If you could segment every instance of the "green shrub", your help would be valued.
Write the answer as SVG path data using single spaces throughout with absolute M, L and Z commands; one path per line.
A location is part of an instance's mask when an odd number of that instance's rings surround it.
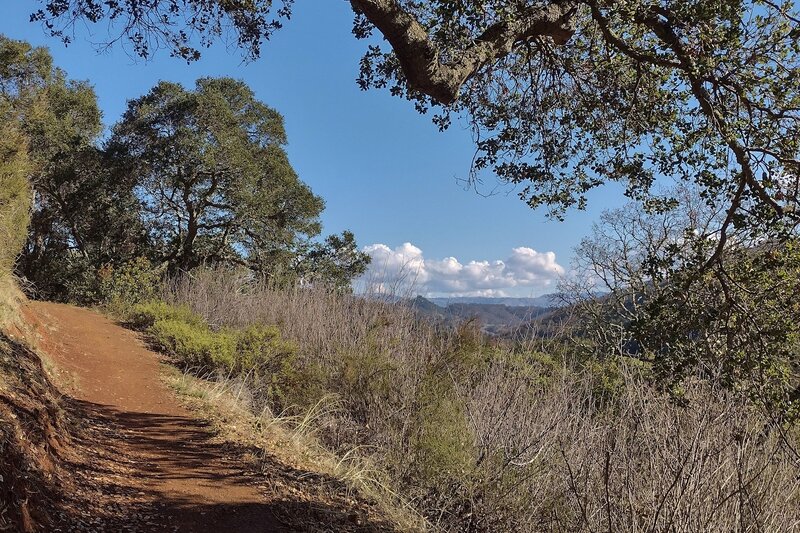
M 91 306 L 103 300 L 98 276 L 93 266 L 87 257 L 71 251 L 64 254 L 58 253 L 51 253 L 39 262 L 36 277 L 32 280 L 39 294 L 43 295 L 45 299 L 72 303 L 83 306 Z
M 54 252 L 37 261 L 35 283 L 39 292 L 46 298 L 86 306 L 102 304 L 112 311 L 123 315 L 132 305 L 156 299 L 164 269 L 154 268 L 148 259 L 141 257 L 115 265 L 111 263 L 106 264 L 99 268 L 88 258 L 81 254 L 72 252 L 60 253 Z
M 257 397 L 282 410 L 294 404 L 305 407 L 321 396 L 321 392 L 315 393 L 314 383 L 309 372 L 300 370 L 296 360 L 297 348 L 293 343 L 282 339 L 278 327 L 262 325 L 252 325 L 244 329 L 230 329 L 214 330 L 198 315 L 185 306 L 173 306 L 161 301 L 152 301 L 135 305 L 127 312 L 127 320 L 131 326 L 147 332 L 156 346 L 176 358 L 178 364 L 203 372 L 216 370 L 232 376 L 242 376 L 247 380 Z
M 148 330 L 157 344 L 164 350 L 177 358 L 180 364 L 191 367 L 197 367 L 201 370 L 212 370 L 220 368 L 230 368 L 235 366 L 237 341 L 236 335 L 227 331 L 215 332 L 209 329 L 206 325 L 190 323 L 179 319 L 163 319 L 155 322 Z
M 17 255 L 20 251 L 27 237 L 30 203 L 30 188 L 27 178 L 30 167 L 25 140 L 8 119 L 9 110 L 0 108 L 0 244 L 0 276 L 10 273 Z
M 113 308 L 122 309 L 140 303 L 154 300 L 157 295 L 157 290 L 161 283 L 162 269 L 154 268 L 151 262 L 143 257 L 138 257 L 116 267 L 109 265 L 103 267 L 97 273 L 99 284 L 99 291 L 102 301 Z
M 417 395 L 418 409 L 415 417 L 416 432 L 412 444 L 415 454 L 414 466 L 419 476 L 432 486 L 452 486 L 454 480 L 458 486 L 463 483 L 474 466 L 474 440 L 468 425 L 463 403 L 454 389 L 452 379 L 445 373 L 437 373 L 426 376 Z
M 297 349 L 294 344 L 281 338 L 279 330 L 275 326 L 253 325 L 236 333 L 237 337 L 236 359 L 232 371 L 243 374 L 250 374 L 252 384 L 259 396 L 268 400 L 273 407 L 286 408 L 294 404 L 305 405 L 311 400 L 310 393 L 311 380 L 309 374 L 300 371 L 297 361 Z
M 244 371 L 254 368 L 273 367 L 275 360 L 283 358 L 287 355 L 293 355 L 296 349 L 292 344 L 281 339 L 279 330 L 275 326 L 253 325 L 238 333 L 237 349 L 239 356 L 237 362 L 237 370 Z
M 335 379 L 337 388 L 346 399 L 355 418 L 360 421 L 366 421 L 370 407 L 374 406 L 378 401 L 393 398 L 392 379 L 397 369 L 393 364 L 389 353 L 378 346 L 373 342 L 367 342 L 361 349 L 342 352 L 339 356 L 339 362 Z
M 204 325 L 205 324 L 202 318 L 191 310 L 188 306 L 176 306 L 170 305 L 162 301 L 150 301 L 132 306 L 126 314 L 126 320 L 133 327 L 140 330 L 147 330 L 153 326 L 156 322 L 167 320 L 174 320 L 181 321 L 196 326 Z
M 626 386 L 630 384 L 633 375 L 648 381 L 652 379 L 652 374 L 649 363 L 636 359 L 618 356 L 604 359 L 589 358 L 582 363 L 581 370 L 587 383 L 591 384 L 593 399 L 597 406 L 608 406 L 621 397 L 625 391 Z M 673 391 L 678 392 L 680 387 L 675 387 Z M 626 378 L 626 372 L 630 374 Z

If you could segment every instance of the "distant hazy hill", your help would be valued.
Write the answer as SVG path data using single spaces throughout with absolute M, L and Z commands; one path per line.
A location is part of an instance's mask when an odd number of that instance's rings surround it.
M 557 307 L 561 305 L 557 294 L 547 294 L 538 297 L 530 298 L 499 297 L 495 298 L 491 297 L 445 297 L 427 298 L 427 300 L 441 307 L 446 307 L 452 304 L 475 304 L 502 305 L 510 307 Z
M 412 302 L 413 307 L 424 316 L 452 324 L 471 319 L 477 319 L 481 324 L 484 331 L 495 334 L 502 331 L 531 322 L 539 316 L 550 311 L 555 304 L 553 297 L 549 295 L 537 298 L 435 298 L 429 299 L 419 296 Z

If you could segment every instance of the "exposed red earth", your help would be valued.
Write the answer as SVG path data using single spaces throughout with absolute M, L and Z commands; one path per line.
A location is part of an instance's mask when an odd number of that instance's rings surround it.
M 71 383 L 68 390 L 80 430 L 73 440 L 77 449 L 68 471 L 75 476 L 75 494 L 69 495 L 56 516 L 55 531 L 250 532 L 311 531 L 392 531 L 388 525 L 369 523 L 367 504 L 350 504 L 345 490 L 324 475 L 300 471 L 275 460 L 274 471 L 260 471 L 243 458 L 248 451 L 245 447 L 216 438 L 213 429 L 180 404 L 173 391 L 160 379 L 160 357 L 148 349 L 137 334 L 92 311 L 60 304 L 32 303 L 33 309 L 46 334 L 42 345 L 56 367 L 60 382 Z

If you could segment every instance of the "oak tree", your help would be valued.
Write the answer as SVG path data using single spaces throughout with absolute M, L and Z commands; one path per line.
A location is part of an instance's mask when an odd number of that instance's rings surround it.
M 371 256 L 365 252 L 359 250 L 353 232 L 345 230 L 339 235 L 335 234 L 327 236 L 323 241 L 306 242 L 297 256 L 295 271 L 301 282 L 307 284 L 321 284 L 338 291 L 352 291 L 351 281 L 365 273 L 371 261 Z
M 291 166 L 284 148 L 287 142 L 282 115 L 258 100 L 246 83 L 227 78 L 203 78 L 192 91 L 176 83 L 161 82 L 147 94 L 129 102 L 127 111 L 114 129 L 107 150 L 122 165 L 129 169 L 143 205 L 142 216 L 147 229 L 155 261 L 168 263 L 171 271 L 190 269 L 202 264 L 239 263 L 262 273 L 287 267 L 294 256 L 298 242 L 317 235 L 321 229 L 318 217 L 325 205 L 297 175 Z
M 800 324 L 797 319 L 800 284 L 800 242 L 796 236 L 783 240 L 749 240 L 746 231 L 737 232 L 725 248 L 724 260 L 699 276 L 696 269 L 697 257 L 706 257 L 717 243 L 695 239 L 697 233 L 718 223 L 725 211 L 711 211 L 696 191 L 684 189 L 672 193 L 682 201 L 679 207 L 663 213 L 648 213 L 639 202 L 605 212 L 576 249 L 573 265 L 576 276 L 561 283 L 561 290 L 579 320 L 578 349 L 594 360 L 635 358 L 646 363 L 653 379 L 679 397 L 685 385 L 700 376 L 717 385 L 745 395 L 777 422 L 800 421 Z
M 54 66 L 48 50 L 0 36 L 0 97 L 6 109 L 14 111 L 7 118 L 9 126 L 22 137 L 9 137 L 6 141 L 25 151 L 29 162 L 25 178 L 33 193 L 33 201 L 27 203 L 25 211 L 30 210 L 30 225 L 18 224 L 16 229 L 23 232 L 27 229 L 27 241 L 16 264 L 17 272 L 34 284 L 37 295 L 54 298 L 62 297 L 66 287 L 85 271 L 124 255 L 125 249 L 130 250 L 136 237 L 136 202 L 131 188 L 108 174 L 106 161 L 96 144 L 101 130 L 101 116 L 93 89 L 87 82 L 70 80 L 62 70 Z

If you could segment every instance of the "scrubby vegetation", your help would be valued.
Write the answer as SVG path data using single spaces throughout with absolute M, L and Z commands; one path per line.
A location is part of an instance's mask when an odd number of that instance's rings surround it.
M 364 272 L 369 261 L 349 231 L 319 239 L 323 204 L 288 163 L 283 118 L 241 82 L 226 78 L 200 78 L 192 89 L 164 81 L 130 104 L 106 140 L 92 86 L 68 79 L 45 51 L 0 36 L 0 296 L 13 267 L 31 296 L 104 306 L 137 329 L 185 371 L 207 380 L 234 381 L 256 418 L 301 419 L 328 452 L 360 465 L 359 485 L 413 509 L 431 528 L 447 531 L 794 531 L 800 526 L 800 371 L 798 192 L 797 18 L 789 7 L 761 2 L 746 4 L 759 15 L 743 21 L 740 9 L 708 3 L 668 8 L 637 2 L 551 5 L 558 20 L 532 21 L 531 33 L 509 35 L 508 20 L 535 16 L 502 3 L 400 2 L 388 14 L 379 2 L 355 1 L 357 37 L 392 26 L 394 17 L 416 17 L 415 38 L 430 31 L 425 57 L 456 56 L 507 35 L 497 48 L 438 90 L 426 82 L 449 65 L 425 65 L 411 78 L 403 70 L 416 65 L 399 36 L 393 42 L 402 58 L 372 47 L 362 62 L 361 85 L 385 87 L 416 102 L 419 110 L 442 106 L 435 122 L 446 129 L 452 112 L 466 114 L 479 138 L 473 172 L 489 169 L 512 184 L 525 184 L 519 195 L 532 206 L 548 206 L 556 217 L 585 202 L 588 191 L 606 181 L 623 181 L 634 204 L 604 216 L 576 252 L 575 277 L 564 284 L 565 322 L 535 337 L 527 333 L 513 342 L 487 337 L 469 320 L 454 327 L 428 322 L 397 299 L 351 293 L 350 281 Z M 277 25 L 253 7 L 227 11 L 210 1 L 188 27 L 220 33 L 219 21 L 230 15 L 252 54 Z M 0 481 L 17 486 L 31 482 L 20 465 L 24 439 L 48 440 L 17 422 L 0 426 Z M 48 387 L 28 349 L 1 335 L 0 373 L 16 376 L 21 388 L 47 397 Z M 38 20 L 124 18 L 136 3 L 91 10 L 77 2 L 51 2 Z M 183 9 L 174 4 L 154 42 L 169 36 L 178 56 L 197 58 L 182 32 L 170 33 Z M 0 526 L 30 522 L 23 499 L 6 491 L 0 500 Z M 49 396 L 42 411 L 22 409 L 26 423 L 48 428 Z M 21 403 L 0 396 L 4 422 Z M 682 187 L 656 193 L 654 182 L 674 178 Z M 143 32 L 133 34 L 138 54 L 149 54 Z
M 22 103 L 19 101 L 27 96 L 9 83 L 7 89 L 0 92 L 0 241 L 4 244 L 0 249 L 0 275 L 8 275 L 13 269 L 15 260 L 27 237 L 30 200 L 30 189 L 28 178 L 32 166 L 28 153 L 28 140 L 20 130 L 19 122 Z M 0 71 L 0 75 L 3 79 L 10 78 L 12 73 Z M 0 53 L 7 55 L 12 52 L 0 49 Z
M 277 327 L 255 324 L 239 329 L 228 328 L 212 329 L 204 319 L 185 306 L 174 306 L 161 302 L 150 302 L 136 305 L 127 312 L 128 319 L 131 325 L 146 332 L 157 347 L 174 357 L 177 364 L 200 375 L 217 372 L 227 375 L 246 376 L 255 392 L 272 407 L 279 407 L 300 398 L 299 394 L 308 386 L 307 376 L 302 375 L 296 365 L 296 346 L 283 340 Z
M 31 532 L 47 526 L 52 517 L 48 513 L 48 505 L 56 496 L 53 480 L 57 473 L 56 456 L 65 444 L 66 433 L 63 429 L 64 420 L 57 391 L 50 381 L 39 356 L 30 347 L 31 335 L 21 315 L 23 297 L 12 275 L 13 264 L 27 237 L 30 200 L 28 176 L 32 166 L 27 154 L 27 144 L 24 136 L 15 126 L 14 113 L 18 111 L 9 97 L 0 93 L 0 530 Z
M 29 166 L 24 138 L 13 127 L 13 122 L 8 120 L 0 108 L 0 116 L 3 124 L 0 128 L 0 239 L 4 243 L 0 253 L 0 271 L 7 274 L 11 272 L 17 255 L 27 237 L 27 224 L 29 213 L 28 208 L 30 204 L 30 191 L 27 179 L 27 173 Z
M 242 271 L 197 270 L 168 284 L 161 302 L 133 306 L 128 319 L 174 356 L 178 364 L 213 380 L 237 380 L 253 412 L 301 416 L 313 410 L 314 433 L 324 446 L 339 455 L 371 465 L 360 479 L 388 497 L 399 494 L 434 527 L 449 531 L 528 531 L 673 529 L 790 531 L 800 522 L 795 429 L 770 430 L 771 416 L 723 382 L 696 375 L 682 381 L 680 395 L 662 386 L 649 363 L 630 357 L 582 357 L 577 346 L 562 339 L 513 346 L 488 339 L 471 323 L 456 330 L 442 330 L 420 319 L 410 307 L 321 290 L 287 289 L 256 281 Z

